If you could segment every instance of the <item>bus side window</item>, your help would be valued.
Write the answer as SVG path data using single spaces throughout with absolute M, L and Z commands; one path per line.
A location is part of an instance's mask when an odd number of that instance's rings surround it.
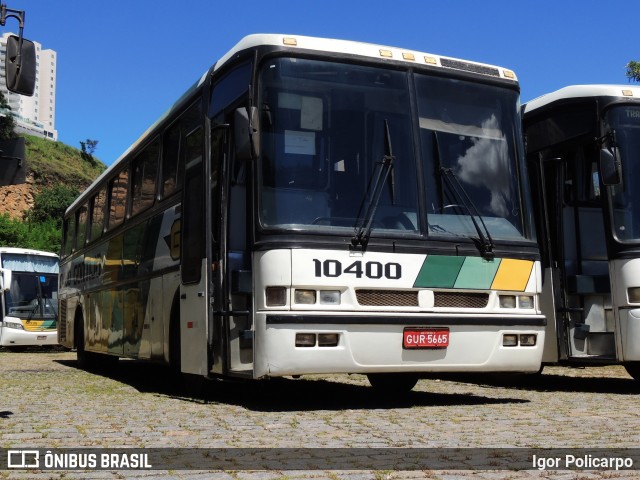
M 108 227 L 111 229 L 119 225 L 123 222 L 126 214 L 126 203 L 129 172 L 127 167 L 119 173 L 120 174 L 111 180 L 109 184 L 110 191 L 109 200 L 109 212 Z
M 161 171 L 162 176 L 161 197 L 165 198 L 171 195 L 175 192 L 179 190 L 180 182 L 182 176 L 180 170 L 180 148 L 181 128 L 179 120 L 173 124 L 164 134 L 163 140 L 162 163 Z
M 203 132 L 201 126 L 186 136 L 185 189 L 185 196 L 183 205 L 182 230 L 181 254 L 182 262 L 181 266 L 183 283 L 198 283 L 201 278 L 201 262 L 205 255 L 204 230 L 204 190 L 202 170 L 203 146 Z
M 75 213 L 65 220 L 64 232 L 64 238 L 63 255 L 66 256 L 72 253 L 74 245 L 76 226 Z
M 104 210 L 106 199 L 106 189 L 104 186 L 91 200 L 91 215 L 89 231 L 90 236 L 89 241 L 95 240 L 101 237 L 104 227 Z
M 155 140 L 142 151 L 133 161 L 132 174 L 131 194 L 132 198 L 131 214 L 135 215 L 153 205 L 155 199 L 156 185 L 156 180 L 158 167 L 159 141 Z
M 87 231 L 88 209 L 88 204 L 83 204 L 79 209 L 77 213 L 77 220 L 76 243 L 76 247 L 79 249 L 84 247 L 87 237 L 86 235 Z

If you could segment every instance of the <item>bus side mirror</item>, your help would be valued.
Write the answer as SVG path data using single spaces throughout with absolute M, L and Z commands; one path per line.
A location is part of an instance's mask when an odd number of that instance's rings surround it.
M 259 133 L 258 111 L 256 107 L 240 108 L 235 110 L 234 121 L 234 131 L 235 151 L 236 159 L 242 161 L 246 161 L 259 157 L 259 146 L 260 142 Z
M 12 278 L 12 274 L 11 270 L 2 270 L 0 274 L 0 290 L 4 292 L 10 289 Z
M 31 41 L 24 39 L 20 43 L 20 37 L 12 35 L 7 38 L 5 61 L 6 79 L 7 89 L 12 92 L 28 96 L 34 95 L 36 75 L 36 53 L 35 44 Z
M 621 162 L 617 148 L 613 147 L 612 149 L 604 148 L 600 150 L 600 174 L 603 185 L 608 186 L 618 185 L 622 182 L 621 175 Z

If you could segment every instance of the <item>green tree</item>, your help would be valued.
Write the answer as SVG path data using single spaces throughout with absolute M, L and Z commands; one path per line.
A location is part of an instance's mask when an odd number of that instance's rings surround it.
M 0 217 L 0 245 L 11 247 L 25 247 L 22 243 L 24 236 L 25 225 L 21 221 L 13 219 L 6 214 L 2 214 Z
M 631 81 L 640 82 L 640 62 L 632 61 L 631 61 L 627 64 L 626 69 L 626 75 L 629 79 Z
M 17 219 L 12 219 L 8 215 L 4 214 L 0 216 L 0 245 L 12 247 L 28 248 L 47 251 L 54 253 L 59 253 L 61 244 L 61 230 L 56 221 L 51 219 L 41 223 L 35 223 L 29 224 Z
M 54 221 L 59 228 L 61 228 L 64 214 L 69 205 L 73 202 L 80 192 L 76 187 L 59 184 L 53 186 L 43 188 L 38 194 L 34 196 L 34 204 L 32 209 L 26 215 L 27 222 L 31 225 L 45 223 L 49 221 Z
M 11 109 L 6 98 L 2 92 L 0 92 L 0 141 L 9 139 L 14 137 L 15 122 L 13 117 L 11 114 Z
M 80 141 L 81 149 L 81 157 L 92 164 L 95 164 L 95 159 L 93 156 L 93 154 L 97 148 L 98 140 L 87 139 L 84 141 Z

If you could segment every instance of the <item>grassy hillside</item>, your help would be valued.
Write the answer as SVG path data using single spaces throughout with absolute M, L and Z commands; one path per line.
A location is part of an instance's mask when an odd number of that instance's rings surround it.
M 86 155 L 82 151 L 59 142 L 55 142 L 32 136 L 25 135 L 26 143 L 26 166 L 27 184 L 0 186 L 0 245 L 39 249 L 59 253 L 61 240 L 61 229 L 63 212 L 79 192 L 83 190 L 105 170 L 106 166 L 96 158 Z
M 26 158 L 27 174 L 32 173 L 36 187 L 47 186 L 62 183 L 83 190 L 107 168 L 98 158 L 86 156 L 78 149 L 59 142 L 55 142 L 37 137 L 25 135 L 26 143 Z

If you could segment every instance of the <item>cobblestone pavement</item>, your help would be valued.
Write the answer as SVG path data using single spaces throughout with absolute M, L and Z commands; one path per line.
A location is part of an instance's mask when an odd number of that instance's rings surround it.
M 640 386 L 620 367 L 577 369 L 546 367 L 542 375 L 507 381 L 478 376 L 452 376 L 421 380 L 410 394 L 381 396 L 369 386 L 364 376 L 333 375 L 274 380 L 267 382 L 210 382 L 200 397 L 186 396 L 172 387 L 165 368 L 123 359 L 108 372 L 92 373 L 78 369 L 73 352 L 32 350 L 21 353 L 0 350 L 0 448 L 207 448 L 350 448 L 492 448 L 505 447 L 578 449 L 603 447 L 632 448 L 640 444 Z M 0 470 L 0 479 L 48 478 L 65 479 L 87 478 L 114 479 L 120 478 L 241 479 L 258 480 L 306 478 L 340 480 L 415 478 L 456 479 L 546 478 L 559 479 L 640 478 L 640 471 L 584 471 L 572 470 L 542 471 L 531 470 L 310 470 L 202 471 L 198 470 L 42 471 Z

